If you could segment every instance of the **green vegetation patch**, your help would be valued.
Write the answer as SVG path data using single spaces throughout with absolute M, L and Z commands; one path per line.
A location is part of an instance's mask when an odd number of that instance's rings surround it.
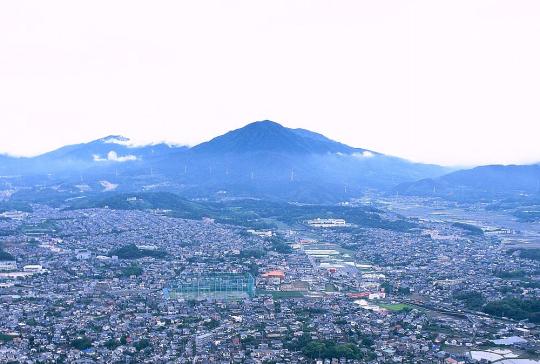
M 5 251 L 0 247 L 0 261 L 14 261 L 15 259 L 13 255 Z
M 373 353 L 366 348 L 356 343 L 349 342 L 347 343 L 338 343 L 328 340 L 312 340 L 308 335 L 304 335 L 293 342 L 290 342 L 286 345 L 289 350 L 300 351 L 306 356 L 312 359 L 330 359 L 335 358 L 358 359 L 367 359 L 371 360 L 374 358 Z
M 13 210 L 25 212 L 33 212 L 33 210 L 29 203 L 28 203 L 24 201 L 8 200 L 9 201 L 4 201 L 0 202 L 0 213 L 8 211 L 13 211 Z
M 157 250 L 152 250 L 140 249 L 134 244 L 129 244 L 113 250 L 108 254 L 111 256 L 118 256 L 119 259 L 137 259 L 147 257 L 159 258 L 163 258 L 167 255 L 166 252 L 161 251 Z
M 458 228 L 459 228 L 465 231 L 467 234 L 475 236 L 482 236 L 484 233 L 482 229 L 474 225 L 468 224 L 466 223 L 456 222 L 451 225 Z
M 411 306 L 401 303 L 398 303 L 394 304 L 378 304 L 380 307 L 394 312 L 398 312 L 411 309 Z
M 76 349 L 80 350 L 84 350 L 88 349 L 92 347 L 92 341 L 87 337 L 81 337 L 71 341 L 71 346 Z
M 6 342 L 11 341 L 16 337 L 17 337 L 16 335 L 12 335 L 8 334 L 0 333 L 0 341 Z
M 482 306 L 486 303 L 484 296 L 480 292 L 470 291 L 460 291 L 454 293 L 453 296 L 456 299 L 462 301 L 466 308 L 472 310 L 477 311 L 481 310 Z
M 336 286 L 335 285 L 331 283 L 327 283 L 326 285 L 325 283 L 325 291 L 328 292 L 336 292 L 337 290 Z
M 151 347 L 151 344 L 149 340 L 145 338 L 142 339 L 134 343 L 133 345 L 137 351 L 140 351 L 145 349 Z
M 524 258 L 533 260 L 540 261 L 540 250 L 539 248 L 535 248 L 533 249 L 523 249 L 518 252 L 520 252 L 519 254 L 521 258 Z
M 268 295 L 268 294 L 272 295 L 273 300 L 274 299 L 282 299 L 295 298 L 299 298 L 304 297 L 304 293 L 303 292 L 295 291 L 257 291 L 258 296 L 259 295 Z
M 500 278 L 507 279 L 518 279 L 523 278 L 527 275 L 525 271 L 521 270 L 517 270 L 509 271 L 500 270 L 495 272 L 494 275 Z
M 132 265 L 123 268 L 120 273 L 120 276 L 124 277 L 139 276 L 143 274 L 143 269 L 137 264 L 130 264 Z
M 540 299 L 536 299 L 526 300 L 514 298 L 505 298 L 505 299 L 488 303 L 484 306 L 483 311 L 488 314 L 500 317 L 507 317 L 512 319 L 521 320 L 527 319 L 536 324 L 540 323 Z

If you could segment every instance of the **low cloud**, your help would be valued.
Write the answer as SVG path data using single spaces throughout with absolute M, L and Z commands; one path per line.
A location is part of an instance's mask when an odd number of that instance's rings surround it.
M 375 154 L 371 152 L 366 150 L 367 151 L 360 152 L 362 153 L 356 152 L 358 153 L 353 153 L 352 156 L 360 159 L 369 158 L 370 158 L 375 156 Z
M 103 188 L 103 192 L 107 192 L 116 190 L 119 185 L 117 184 L 115 184 L 105 180 L 101 180 L 103 181 L 99 181 L 99 182 Z
M 104 143 L 111 144 L 116 144 L 126 146 L 131 146 L 133 143 L 129 140 L 131 139 L 121 136 L 111 136 L 107 137 L 100 140 Z
M 105 158 L 104 158 L 99 155 L 94 155 L 92 159 L 96 162 L 121 162 L 134 161 L 138 158 L 134 155 L 128 155 L 120 156 L 114 151 L 110 151 Z
M 164 144 L 171 148 L 184 147 L 185 145 L 175 142 L 169 142 L 164 140 L 158 141 L 139 140 L 137 141 L 121 136 L 110 136 L 99 140 L 103 143 L 108 144 L 114 144 L 130 148 L 150 147 L 155 145 Z

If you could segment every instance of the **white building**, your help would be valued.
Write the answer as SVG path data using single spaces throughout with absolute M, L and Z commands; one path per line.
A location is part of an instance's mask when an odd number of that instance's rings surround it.
M 256 230 L 251 229 L 247 230 L 247 232 L 253 235 L 255 235 L 261 237 L 271 237 L 275 234 L 270 230 Z
M 16 261 L 12 260 L 13 261 L 0 261 L 0 271 L 6 271 L 15 270 L 17 269 L 17 265 Z
M 8 218 L 15 220 L 21 220 L 25 218 L 28 214 L 29 213 L 18 211 L 8 211 L 1 213 L 0 216 Z
M 159 248 L 155 245 L 137 245 L 137 248 L 141 250 L 151 251 L 155 251 Z
M 387 295 L 383 292 L 377 292 L 373 293 L 370 293 L 368 297 L 369 300 L 384 299 L 386 296 Z
M 27 265 L 23 267 L 23 271 L 25 272 L 32 273 L 42 273 L 44 270 L 42 266 L 40 265 Z
M 308 219 L 307 224 L 313 227 L 319 227 L 323 228 L 334 227 L 342 227 L 346 226 L 346 220 L 342 219 L 327 219 L 315 218 L 317 219 L 309 220 Z

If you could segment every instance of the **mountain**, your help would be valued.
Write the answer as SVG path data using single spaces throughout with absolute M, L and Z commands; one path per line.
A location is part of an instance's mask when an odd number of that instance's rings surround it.
M 293 129 L 287 128 L 273 121 L 266 120 L 249 124 L 242 128 L 230 132 L 194 147 L 193 151 L 201 153 L 227 153 L 272 152 L 299 154 L 351 153 L 356 152 L 363 152 L 363 149 L 356 149 L 330 139 L 320 134 L 303 129 Z
M 534 196 L 540 195 L 540 165 L 535 164 L 531 165 L 488 165 L 454 172 L 436 178 L 424 179 L 414 182 L 403 183 L 395 188 L 395 192 L 406 195 L 431 196 L 460 200 L 473 200 L 505 198 L 529 195 Z
M 5 156 L 0 156 L 0 172 L 2 167 L 8 169 L 14 173 L 23 175 L 50 174 L 68 175 L 76 171 L 92 171 L 97 173 L 101 170 L 109 170 L 110 168 L 125 169 L 125 162 L 137 163 L 141 165 L 155 158 L 187 149 L 187 147 L 176 147 L 164 143 L 139 146 L 133 144 L 127 137 L 112 135 L 90 142 L 65 146 L 55 150 L 34 157 L 16 158 Z
M 274 122 L 266 120 L 249 124 L 242 128 L 235 130 L 193 147 L 186 153 L 172 155 L 154 168 L 161 171 L 168 166 L 166 173 L 174 176 L 174 180 L 182 184 L 183 193 L 190 194 L 194 197 L 201 197 L 220 193 L 232 196 L 251 196 L 308 202 L 329 201 L 337 201 L 350 198 L 367 189 L 386 189 L 406 181 L 413 181 L 423 177 L 435 177 L 448 171 L 440 166 L 418 164 L 365 149 L 352 147 L 332 140 L 320 134 L 303 129 L 291 129 Z
M 187 147 L 176 147 L 163 143 L 139 146 L 132 144 L 128 138 L 117 135 L 112 135 L 88 143 L 69 145 L 41 155 L 34 159 L 39 162 L 66 163 L 82 163 L 86 164 L 99 163 L 118 163 L 132 161 L 139 161 L 160 156 L 176 151 L 187 149 Z
M 388 190 L 400 183 L 436 177 L 449 171 L 439 166 L 414 163 L 365 149 L 348 146 L 309 130 L 287 128 L 277 123 L 266 120 L 249 124 L 191 148 L 183 147 L 173 147 L 163 144 L 144 146 L 135 146 L 125 137 L 113 135 L 87 143 L 66 146 L 36 157 L 6 162 L 4 170 L 0 165 L 0 171 L 23 175 L 26 188 L 38 184 L 51 193 L 61 192 L 65 198 L 72 198 L 83 192 L 96 193 L 115 191 L 121 192 L 158 191 L 174 192 L 190 198 L 256 197 L 304 202 L 334 202 L 355 197 L 369 189 Z

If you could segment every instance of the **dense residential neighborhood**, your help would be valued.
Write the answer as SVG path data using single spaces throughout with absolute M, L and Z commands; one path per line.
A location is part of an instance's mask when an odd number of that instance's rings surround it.
M 416 227 L 407 231 L 377 228 L 359 228 L 342 220 L 299 221 L 291 226 L 268 231 L 218 223 L 211 219 L 191 220 L 172 217 L 162 210 L 63 209 L 33 204 L 31 212 L 7 211 L 0 220 L 1 242 L 4 260 L 0 263 L 0 362 L 25 363 L 177 363 L 478 363 L 482 362 L 533 363 L 540 353 L 538 303 L 540 290 L 537 279 L 540 261 L 520 257 L 519 251 L 509 252 L 502 244 L 505 232 L 484 233 L 482 229 L 433 219 L 416 222 Z M 498 302 L 536 304 L 529 313 L 524 307 L 520 316 L 508 317 L 507 311 L 498 311 Z M 253 292 L 243 280 L 238 285 L 221 275 L 253 277 Z

